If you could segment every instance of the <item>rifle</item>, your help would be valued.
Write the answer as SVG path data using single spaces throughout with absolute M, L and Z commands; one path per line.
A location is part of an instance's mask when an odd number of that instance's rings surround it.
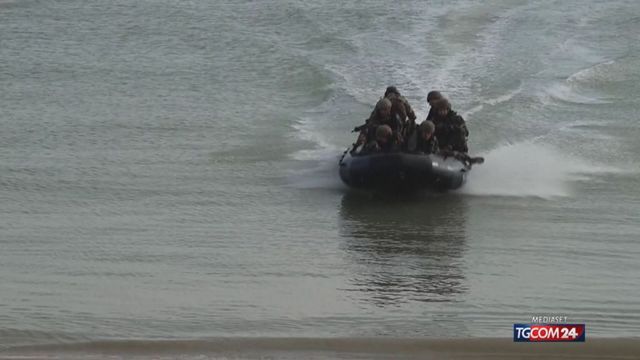
M 366 119 L 364 124 L 360 125 L 361 126 L 357 126 L 351 131 L 354 132 L 360 132 L 368 127 L 369 127 L 369 119 Z

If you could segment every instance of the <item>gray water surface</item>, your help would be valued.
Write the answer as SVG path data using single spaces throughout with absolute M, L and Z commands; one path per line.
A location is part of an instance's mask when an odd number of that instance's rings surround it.
M 0 1 L 0 346 L 113 339 L 186 339 L 227 336 L 277 336 L 510 337 L 513 323 L 528 322 L 533 315 L 565 315 L 574 323 L 587 323 L 589 336 L 628 337 L 640 330 L 640 251 L 637 95 L 640 91 L 640 5 L 634 1 L 586 2 L 582 1 L 392 2 L 364 1 L 348 4 L 338 1 L 49 1 Z M 349 131 L 364 120 L 387 85 L 397 85 L 422 119 L 427 116 L 426 92 L 440 88 L 469 123 L 471 152 L 485 156 L 487 163 L 474 169 L 465 188 L 455 193 L 392 198 L 350 193 L 338 180 L 336 159 L 355 138 Z

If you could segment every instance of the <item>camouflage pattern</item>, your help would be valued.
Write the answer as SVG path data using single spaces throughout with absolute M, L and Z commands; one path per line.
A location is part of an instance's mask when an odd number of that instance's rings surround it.
M 359 154 L 369 154 L 378 153 L 385 152 L 383 153 L 391 152 L 395 152 L 400 150 L 397 142 L 392 139 L 388 142 L 384 143 L 374 140 L 367 143 L 363 148 Z
M 381 113 L 374 110 L 371 114 L 369 118 L 367 120 L 368 125 L 371 126 L 376 127 L 380 125 L 388 125 L 392 127 L 393 128 L 392 124 L 394 123 L 391 116 L 389 115 L 381 114 Z
M 382 152 L 382 149 L 376 140 L 367 143 L 363 148 L 360 153 L 361 154 L 370 154 Z
M 353 131 L 359 132 L 358 140 L 354 144 L 354 148 L 367 143 L 375 138 L 375 130 L 380 125 L 392 125 L 391 117 L 390 116 L 391 103 L 388 99 L 382 98 L 376 103 L 375 109 L 371 112 L 370 117 L 365 120 L 365 124 L 355 127 Z
M 438 141 L 435 135 L 433 135 L 426 141 L 422 135 L 420 128 L 416 127 L 410 134 L 408 137 L 403 150 L 410 153 L 415 153 L 434 154 L 439 152 L 439 148 Z
M 392 105 L 391 111 L 392 117 L 397 117 L 401 120 L 402 124 L 405 124 L 408 118 L 411 121 L 415 121 L 416 116 L 413 110 L 408 101 L 405 97 L 400 95 L 396 93 L 390 93 L 385 97 L 391 101 Z
M 463 118 L 454 111 L 449 110 L 448 114 L 443 117 L 436 115 L 433 121 L 436 127 L 435 136 L 437 137 L 439 144 L 441 150 L 467 153 L 468 151 L 467 140 L 469 133 Z
M 439 146 L 438 141 L 435 135 L 433 135 L 430 139 L 426 140 L 422 137 L 420 136 L 418 137 L 417 142 L 416 151 L 421 153 L 428 154 L 433 154 L 438 153 L 439 149 Z
M 364 147 L 362 152 L 366 153 L 389 152 L 398 150 L 397 142 L 395 141 L 394 134 L 391 128 L 387 125 L 381 125 L 376 128 L 375 133 L 375 140 L 368 142 Z
M 392 104 L 391 111 L 391 117 L 393 124 L 394 133 L 397 139 L 398 143 L 403 143 L 415 126 L 415 122 L 416 116 L 407 99 L 397 93 L 391 92 L 386 95 L 386 98 L 390 100 Z

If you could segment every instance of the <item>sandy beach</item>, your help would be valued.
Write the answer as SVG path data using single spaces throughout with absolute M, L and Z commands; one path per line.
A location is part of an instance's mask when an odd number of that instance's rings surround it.
M 640 340 L 635 338 L 617 339 L 589 339 L 583 343 L 515 343 L 508 339 L 401 339 L 379 338 L 217 338 L 219 339 L 179 341 L 112 341 L 34 346 L 10 349 L 0 354 L 0 359 L 117 358 L 156 359 L 172 358 L 255 359 L 468 359 L 535 359 L 539 358 L 552 359 L 638 359 L 640 352 Z

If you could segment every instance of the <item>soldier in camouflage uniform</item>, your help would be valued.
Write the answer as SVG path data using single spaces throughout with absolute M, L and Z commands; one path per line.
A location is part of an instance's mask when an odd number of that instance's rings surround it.
M 389 99 L 381 98 L 377 103 L 367 122 L 371 126 L 376 126 L 384 124 L 390 125 L 392 122 L 391 117 L 392 103 Z
M 395 86 L 389 86 L 386 90 L 384 96 L 385 98 L 390 100 L 392 104 L 391 115 L 393 121 L 393 125 L 394 132 L 399 141 L 403 141 L 406 136 L 415 128 L 415 124 L 416 116 L 407 99 L 403 96 L 400 93 Z
M 416 116 L 414 112 L 407 99 L 403 96 L 402 96 L 395 86 L 391 86 L 386 89 L 384 97 L 388 99 L 392 102 L 392 116 L 395 115 L 399 116 L 401 121 L 404 123 L 408 120 L 411 121 L 416 121 Z
M 440 149 L 444 151 L 449 151 L 467 153 L 468 151 L 467 140 L 469 133 L 463 118 L 451 109 L 450 103 L 445 99 L 434 100 L 433 107 L 435 111 L 434 122 L 436 130 L 435 135 L 438 140 Z
M 385 98 L 381 98 L 377 103 L 369 118 L 365 122 L 365 124 L 357 127 L 353 130 L 359 132 L 358 139 L 354 145 L 354 149 L 361 145 L 369 142 L 375 138 L 375 133 L 377 126 L 385 124 L 391 124 L 391 110 L 392 106 L 391 101 Z
M 430 121 L 425 121 L 418 126 L 418 130 L 417 151 L 427 154 L 436 154 L 439 150 L 439 146 L 437 138 L 435 135 L 435 125 Z
M 390 126 L 386 125 L 381 125 L 376 128 L 375 133 L 375 140 L 369 141 L 364 147 L 361 153 L 366 154 L 397 151 L 398 149 L 397 143 L 393 136 L 393 132 Z
M 435 129 L 435 125 L 430 121 L 424 121 L 411 132 L 407 138 L 404 149 L 406 152 L 413 153 L 435 154 L 439 152 L 439 148 L 437 139 L 434 135 Z

